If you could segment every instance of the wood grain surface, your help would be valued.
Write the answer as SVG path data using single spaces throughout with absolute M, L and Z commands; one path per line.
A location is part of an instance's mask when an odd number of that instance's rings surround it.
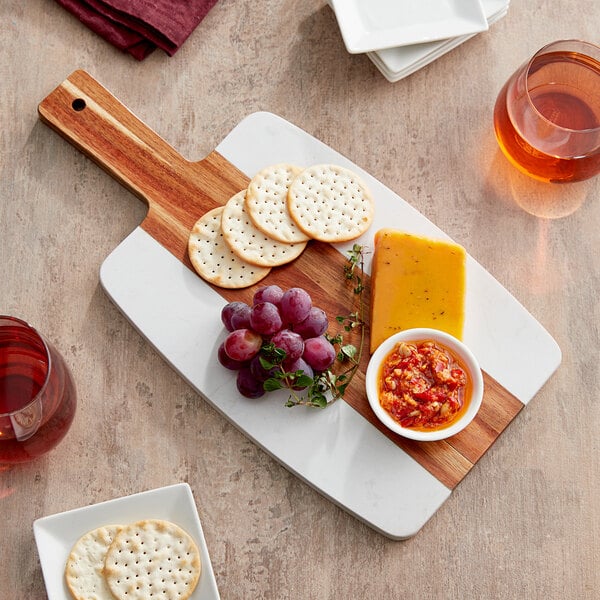
M 519 177 L 497 149 L 491 117 L 496 95 L 510 74 L 544 44 L 557 39 L 580 38 L 599 43 L 600 4 L 595 0 L 511 1 L 508 14 L 485 31 L 400 82 L 389 84 L 365 55 L 348 55 L 327 0 L 241 2 L 220 0 L 173 58 L 158 51 L 140 63 L 114 49 L 56 3 L 46 0 L 4 0 L 0 5 L 0 110 L 0 312 L 22 317 L 42 331 L 67 359 L 78 387 L 79 407 L 70 433 L 52 453 L 32 463 L 0 471 L 0 513 L 4 519 L 0 547 L 0 600 L 40 600 L 47 597 L 31 525 L 37 518 L 181 481 L 191 484 L 222 599 L 262 600 L 431 599 L 597 599 L 599 590 L 600 498 L 598 388 L 600 249 L 600 178 L 574 185 L 546 186 Z M 514 418 L 417 536 L 404 542 L 391 541 L 354 518 L 297 478 L 241 434 L 174 372 L 108 299 L 99 285 L 99 267 L 112 250 L 148 216 L 148 206 L 38 120 L 37 105 L 79 68 L 91 74 L 184 159 L 182 170 L 210 155 L 219 142 L 247 115 L 263 109 L 282 116 L 344 155 L 401 196 L 463 246 L 545 326 L 564 352 L 561 367 L 523 411 Z M 476 435 L 493 437 L 510 416 L 491 417 L 484 403 Z M 455 456 L 466 471 L 474 458 L 467 435 L 453 439 Z

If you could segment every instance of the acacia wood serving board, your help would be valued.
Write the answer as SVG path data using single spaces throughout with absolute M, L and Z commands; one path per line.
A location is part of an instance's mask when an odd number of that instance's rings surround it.
M 186 160 L 85 71 L 76 71 L 39 104 L 40 118 L 145 202 L 149 211 L 139 227 L 175 259 L 174 264 L 185 265 L 185 281 L 210 289 L 225 300 L 250 300 L 256 286 L 240 290 L 227 290 L 211 286 L 194 274 L 187 253 L 187 240 L 193 224 L 205 212 L 226 202 L 232 195 L 245 188 L 253 172 L 275 162 L 322 161 L 339 162 L 357 169 L 366 180 L 375 197 L 376 217 L 372 229 L 357 241 L 368 247 L 379 224 L 389 226 L 400 215 L 405 228 L 420 233 L 445 235 L 401 199 L 342 157 L 292 125 L 268 113 L 257 113 L 233 131 L 218 148 L 198 162 Z M 485 389 L 483 405 L 475 420 L 462 432 L 448 440 L 426 443 L 407 440 L 390 432 L 380 424 L 369 407 L 364 388 L 368 351 L 364 353 L 360 372 L 346 393 L 344 400 L 357 414 L 429 473 L 447 489 L 452 490 L 465 476 L 560 363 L 560 352 L 554 341 L 533 318 L 469 256 L 467 309 L 473 314 L 471 329 L 479 327 L 479 319 L 486 318 L 479 304 L 499 294 L 506 310 L 500 309 L 498 328 L 490 327 L 490 341 L 474 339 L 471 345 L 467 330 L 465 340 L 477 354 L 478 346 L 482 347 Z M 346 259 L 344 248 L 311 241 L 300 258 L 285 266 L 276 268 L 259 284 L 275 283 L 284 288 L 300 285 L 310 291 L 314 303 L 324 308 L 330 316 L 347 314 L 356 300 L 342 274 Z M 545 359 L 530 383 L 522 374 L 512 382 L 511 365 L 499 365 L 502 352 L 491 345 L 518 343 L 525 322 L 533 342 L 546 350 Z M 294 465 L 284 458 L 283 463 L 321 491 L 365 520 L 370 520 Z M 140 319 L 128 314 L 132 321 L 192 384 L 195 376 L 187 374 L 161 342 L 155 341 Z M 276 449 L 245 428 L 234 409 L 225 409 L 216 402 L 217 408 L 275 457 L 281 459 Z M 210 385 L 197 384 L 197 389 L 211 401 Z M 389 531 L 375 523 L 376 527 L 392 537 L 408 537 L 403 532 Z M 123 253 L 116 252 L 109 265 L 117 264 Z M 505 331 L 508 323 L 514 321 L 515 335 Z M 117 300 L 126 314 L 136 311 Z M 294 409 L 286 418 L 293 424 L 296 411 L 306 409 Z M 142 234 L 127 243 L 133 249 Z M 229 397 L 238 394 L 229 381 Z M 175 276 L 179 276 L 179 267 L 169 267 Z M 275 155 L 281 141 L 283 152 L 281 156 Z M 271 162 L 257 163 L 261 156 Z M 254 137 L 254 148 L 247 142 Z M 220 370 L 215 358 L 214 371 Z M 239 403 L 248 402 L 240 396 Z

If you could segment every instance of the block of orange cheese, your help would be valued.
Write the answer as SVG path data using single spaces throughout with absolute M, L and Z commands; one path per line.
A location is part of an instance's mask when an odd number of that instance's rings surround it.
M 375 236 L 374 254 L 371 275 L 372 294 L 371 299 L 371 328 L 370 349 L 371 353 L 387 338 L 398 331 L 416 327 L 428 327 L 441 330 L 462 339 L 466 283 L 466 253 L 463 247 L 451 242 L 423 237 L 392 229 L 380 229 Z

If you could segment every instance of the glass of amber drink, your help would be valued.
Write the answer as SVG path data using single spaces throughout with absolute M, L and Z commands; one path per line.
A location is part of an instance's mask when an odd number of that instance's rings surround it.
M 546 45 L 515 72 L 502 88 L 495 104 L 494 115 L 495 133 L 501 149 L 510 162 L 523 172 L 539 180 L 558 183 L 582 181 L 600 173 L 600 46 L 577 40 L 563 40 Z
M 56 446 L 64 437 L 71 425 L 76 410 L 76 390 L 69 368 L 55 348 L 27 323 L 14 317 L 0 316 L 0 466 L 7 466 L 28 461 L 41 456 Z

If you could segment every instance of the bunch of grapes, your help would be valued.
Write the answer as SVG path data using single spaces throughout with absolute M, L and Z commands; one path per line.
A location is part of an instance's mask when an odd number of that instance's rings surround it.
M 237 388 L 242 395 L 249 398 L 259 398 L 266 390 L 286 387 L 295 390 L 306 389 L 314 380 L 314 376 L 330 368 L 336 359 L 336 350 L 325 334 L 329 325 L 326 313 L 320 308 L 313 306 L 311 296 L 303 289 L 295 286 L 284 292 L 277 284 L 259 288 L 253 296 L 251 305 L 238 301 L 228 303 L 221 311 L 222 322 L 229 333 L 218 349 L 218 360 L 224 367 L 237 371 Z

